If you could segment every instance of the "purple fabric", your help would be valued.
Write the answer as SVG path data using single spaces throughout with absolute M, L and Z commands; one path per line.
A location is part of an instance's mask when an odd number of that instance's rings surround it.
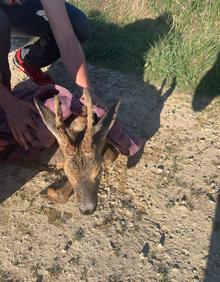
M 3 109 L 0 107 L 0 147 L 2 151 L 0 151 L 0 162 L 15 162 L 21 160 L 37 160 L 41 152 L 47 148 L 51 147 L 55 140 L 55 138 L 47 128 L 38 114 L 33 113 L 33 117 L 37 123 L 37 127 L 36 131 L 31 131 L 34 138 L 34 143 L 27 151 L 19 145 L 17 143 L 14 139 L 8 126 Z M 30 89 L 14 90 L 13 95 L 20 99 L 33 103 L 34 97 L 38 97 L 44 104 L 47 107 L 54 113 L 54 100 L 53 98 L 54 94 L 58 94 L 61 102 L 61 106 L 64 119 L 66 119 L 72 115 L 79 116 L 82 110 L 82 104 L 79 99 L 66 89 L 57 85 L 51 85 Z M 109 141 L 123 154 L 130 155 L 134 155 L 140 148 L 142 144 L 141 140 L 135 140 L 130 138 L 123 129 L 119 122 L 117 120 L 108 135 Z M 100 113 L 104 112 L 103 108 L 94 105 L 93 111 L 100 118 Z M 1 146 L 1 142 L 7 141 L 7 146 Z

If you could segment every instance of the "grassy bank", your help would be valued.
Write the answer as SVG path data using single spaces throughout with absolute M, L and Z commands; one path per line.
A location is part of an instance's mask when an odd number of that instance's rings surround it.
M 90 62 L 107 66 L 119 70 L 133 72 L 140 75 L 145 80 L 161 81 L 165 77 L 171 78 L 177 76 L 178 87 L 184 90 L 196 91 L 196 89 L 204 89 L 207 93 L 216 95 L 220 93 L 220 56 L 218 56 L 220 49 L 220 2 L 217 0 L 188 0 L 184 1 L 158 0 L 134 0 L 133 2 L 124 0 L 115 0 L 89 1 L 82 0 L 78 1 L 71 1 L 79 6 L 88 14 L 92 24 L 93 35 L 89 43 L 85 46 L 85 50 L 87 57 Z

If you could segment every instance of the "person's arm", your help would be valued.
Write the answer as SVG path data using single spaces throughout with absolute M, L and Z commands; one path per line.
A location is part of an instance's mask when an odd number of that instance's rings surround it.
M 67 70 L 71 76 L 74 82 L 79 86 L 85 88 L 90 88 L 90 83 L 85 59 L 83 51 L 74 31 L 68 16 L 64 0 L 55 0 L 51 1 L 45 0 L 41 0 L 42 4 L 47 16 L 56 41 L 62 58 L 65 66 Z

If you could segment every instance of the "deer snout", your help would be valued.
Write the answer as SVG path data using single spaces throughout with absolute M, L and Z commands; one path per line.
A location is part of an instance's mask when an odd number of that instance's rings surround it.
M 85 215 L 89 215 L 93 213 L 96 210 L 97 204 L 96 202 L 89 202 L 87 203 L 83 203 L 82 205 L 82 202 L 79 206 L 79 209 L 81 213 Z
M 79 186 L 77 196 L 78 194 L 78 207 L 82 214 L 87 215 L 92 214 L 96 209 L 98 201 L 98 187 L 92 183 L 88 181 L 86 181 Z
M 75 190 L 78 202 L 78 206 L 81 213 L 85 215 L 89 215 L 93 213 L 96 209 L 98 201 L 98 197 L 97 193 L 93 192 L 89 189 L 85 189 L 85 186 L 84 189 L 80 191 Z

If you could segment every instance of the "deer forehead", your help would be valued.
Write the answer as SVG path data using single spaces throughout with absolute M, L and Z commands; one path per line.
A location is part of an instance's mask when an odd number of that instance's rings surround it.
M 81 181 L 84 179 L 88 179 L 92 181 L 100 174 L 101 170 L 101 163 L 93 157 L 91 157 L 83 155 L 84 156 L 78 157 L 76 156 L 65 161 L 64 168 L 64 170 L 68 178 L 75 179 L 75 182 Z

